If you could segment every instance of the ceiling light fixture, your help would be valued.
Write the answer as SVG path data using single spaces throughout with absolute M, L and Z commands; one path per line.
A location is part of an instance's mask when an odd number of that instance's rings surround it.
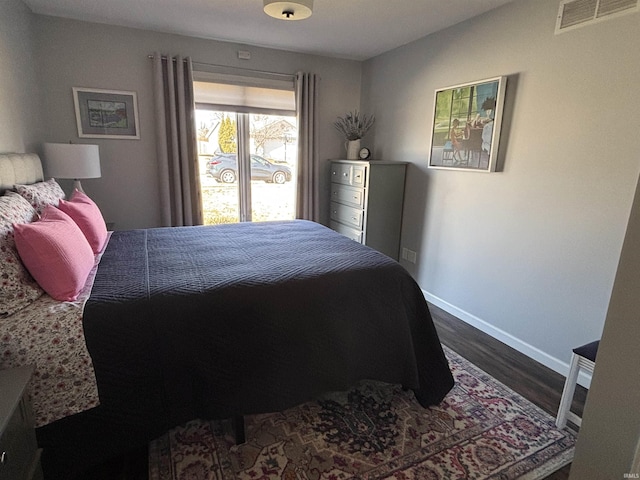
M 264 0 L 264 12 L 273 17 L 278 19 L 291 20 L 301 20 L 310 17 L 312 13 L 313 4 L 313 0 L 277 1 L 279 0 Z

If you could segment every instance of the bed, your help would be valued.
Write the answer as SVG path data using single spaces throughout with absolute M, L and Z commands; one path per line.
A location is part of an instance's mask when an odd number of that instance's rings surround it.
M 329 391 L 346 390 L 360 380 L 371 379 L 400 384 L 413 391 L 423 407 L 438 404 L 454 383 L 420 287 L 398 263 L 319 224 L 306 221 L 290 221 L 198 227 L 175 227 L 111 232 L 105 247 L 95 255 L 95 263 L 76 302 L 55 302 L 44 294 L 16 314 L 0 320 L 0 348 L 11 353 L 3 356 L 0 369 L 32 362 L 38 372 L 33 381 L 34 403 L 39 426 L 99 406 L 102 420 L 137 429 L 142 439 L 194 418 L 240 418 L 244 415 L 282 410 Z M 43 345 L 66 343 L 59 360 Z M 43 387 L 42 371 L 50 386 L 62 377 L 63 391 Z M 38 348 L 33 349 L 29 332 L 38 332 Z M 46 325 L 61 325 L 49 340 Z M 54 316 L 56 311 L 66 311 L 63 321 Z M 47 312 L 43 318 L 34 313 L 44 307 Z M 42 181 L 41 173 L 30 181 Z M 60 329 L 70 333 L 61 337 Z

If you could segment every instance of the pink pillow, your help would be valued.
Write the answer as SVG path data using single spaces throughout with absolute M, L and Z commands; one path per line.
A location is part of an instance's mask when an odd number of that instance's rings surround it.
M 44 210 L 40 220 L 29 224 L 15 224 L 14 229 L 15 243 L 19 254 L 23 262 L 31 274 L 42 288 L 54 299 L 64 301 L 71 301 L 75 300 L 85 284 L 87 277 L 94 265 L 94 255 L 90 246 L 81 230 L 69 216 L 55 207 L 48 205 Z
M 60 199 L 58 208 L 71 217 L 82 231 L 90 245 L 94 253 L 99 253 L 102 249 L 105 243 L 107 236 L 107 231 L 105 222 L 98 206 L 85 194 L 76 189 L 69 201 Z

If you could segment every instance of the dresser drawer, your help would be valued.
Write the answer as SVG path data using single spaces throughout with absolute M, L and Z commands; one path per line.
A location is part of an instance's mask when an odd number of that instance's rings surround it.
M 331 182 L 338 183 L 345 185 L 349 185 L 363 187 L 366 183 L 366 172 L 367 168 L 366 165 L 355 165 L 347 163 L 331 163 Z
M 340 204 L 335 202 L 331 202 L 331 219 L 333 220 L 358 229 L 362 229 L 363 225 L 363 211 L 359 209 Z
M 331 183 L 331 199 L 332 201 L 358 208 L 364 208 L 365 191 L 362 189 Z
M 34 420 L 29 400 L 27 389 L 29 381 L 33 372 L 33 366 L 29 365 L 15 368 L 0 370 L 0 480 L 42 480 L 43 476 L 40 461 L 41 450 L 37 448 L 37 442 L 34 427 Z
M 359 243 L 362 243 L 363 234 L 362 230 L 356 229 L 342 224 L 334 221 L 330 221 L 330 227 L 337 232 L 342 234 L 355 241 Z
M 39 478 L 41 477 L 33 474 L 40 471 L 39 458 L 35 434 L 32 424 L 32 419 L 28 403 L 23 399 L 14 413 L 9 420 L 7 425 L 0 438 L 0 480 L 26 479 Z
M 351 165 L 347 164 L 335 163 L 331 163 L 331 181 L 337 183 L 345 185 L 351 185 Z
M 366 166 L 362 165 L 353 165 L 351 173 L 351 185 L 356 186 L 362 187 L 365 185 L 366 175 Z

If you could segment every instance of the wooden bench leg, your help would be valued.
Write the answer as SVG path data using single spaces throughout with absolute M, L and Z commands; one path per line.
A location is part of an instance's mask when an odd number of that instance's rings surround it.
M 236 415 L 233 419 L 235 437 L 235 441 L 236 445 L 244 444 L 246 440 L 245 433 L 245 429 L 244 416 L 240 415 Z

